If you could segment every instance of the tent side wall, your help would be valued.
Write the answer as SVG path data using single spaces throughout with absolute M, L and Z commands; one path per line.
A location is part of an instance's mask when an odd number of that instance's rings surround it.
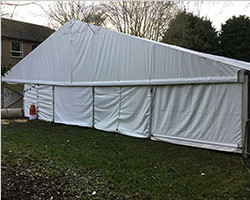
M 242 88 L 244 84 L 238 83 L 232 83 L 228 84 L 204 84 L 153 86 L 152 93 L 149 86 L 119 87 L 94 87 L 94 91 L 91 87 L 69 87 L 47 86 L 41 85 L 36 88 L 29 84 L 25 84 L 25 89 L 32 89 L 27 91 L 24 96 L 24 100 L 25 116 L 28 117 L 28 110 L 30 104 L 36 104 L 38 111 L 38 118 L 48 121 L 54 121 L 57 123 L 76 125 L 87 127 L 93 127 L 101 130 L 115 132 L 131 136 L 143 138 L 150 138 L 154 140 L 166 141 L 178 144 L 234 152 L 240 152 L 242 147 L 243 120 L 241 118 L 243 114 Z M 41 94 L 47 91 L 46 97 Z

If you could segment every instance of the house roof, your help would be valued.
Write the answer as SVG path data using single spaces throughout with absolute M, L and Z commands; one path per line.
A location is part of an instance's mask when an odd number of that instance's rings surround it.
M 28 41 L 39 42 L 39 43 L 43 41 L 48 37 L 55 31 L 47 27 L 33 24 L 19 21 L 3 18 L 1 18 L 1 36 L 4 37 L 14 39 L 24 40 Z

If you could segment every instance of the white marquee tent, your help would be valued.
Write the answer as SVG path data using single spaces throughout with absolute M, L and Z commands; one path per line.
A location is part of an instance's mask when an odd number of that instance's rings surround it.
M 15 66 L 2 80 L 8 83 L 24 83 L 24 115 L 29 117 L 29 106 L 34 103 L 37 107 L 39 119 L 60 123 L 90 127 L 107 131 L 112 131 L 131 136 L 171 142 L 179 144 L 218 150 L 236 152 L 240 152 L 247 147 L 249 140 L 245 128 L 248 117 L 248 76 L 246 72 L 250 69 L 250 63 L 197 52 L 174 46 L 148 40 L 112 31 L 75 20 L 70 20 Z

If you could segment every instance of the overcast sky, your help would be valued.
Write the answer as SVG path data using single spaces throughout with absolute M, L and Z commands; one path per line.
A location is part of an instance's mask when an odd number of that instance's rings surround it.
M 200 16 L 206 17 L 212 21 L 214 27 L 218 30 L 220 30 L 221 23 L 223 23 L 233 15 L 239 16 L 240 15 L 245 15 L 250 16 L 250 1 L 202 1 L 196 2 L 198 1 L 191 1 L 188 5 L 188 10 L 196 14 L 200 14 Z M 31 23 L 43 25 L 47 26 L 47 21 L 42 8 L 34 4 L 29 5 L 17 7 L 14 14 L 13 19 L 14 19 Z M 44 9 L 48 8 L 49 3 L 50 5 L 54 1 L 39 1 L 39 3 Z M 4 11 L 9 10 L 8 11 L 12 13 L 13 7 L 7 8 L 5 6 Z M 18 1 L 21 3 L 26 3 L 29 1 Z

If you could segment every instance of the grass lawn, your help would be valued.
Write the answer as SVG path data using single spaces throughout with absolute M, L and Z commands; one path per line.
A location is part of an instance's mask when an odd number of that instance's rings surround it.
M 242 160 L 240 155 L 181 146 L 166 143 L 134 138 L 87 128 L 54 124 L 42 121 L 29 121 L 24 120 L 2 120 L 2 199 L 110 199 L 235 199 L 250 199 L 250 175 L 248 169 L 250 165 L 250 158 Z

